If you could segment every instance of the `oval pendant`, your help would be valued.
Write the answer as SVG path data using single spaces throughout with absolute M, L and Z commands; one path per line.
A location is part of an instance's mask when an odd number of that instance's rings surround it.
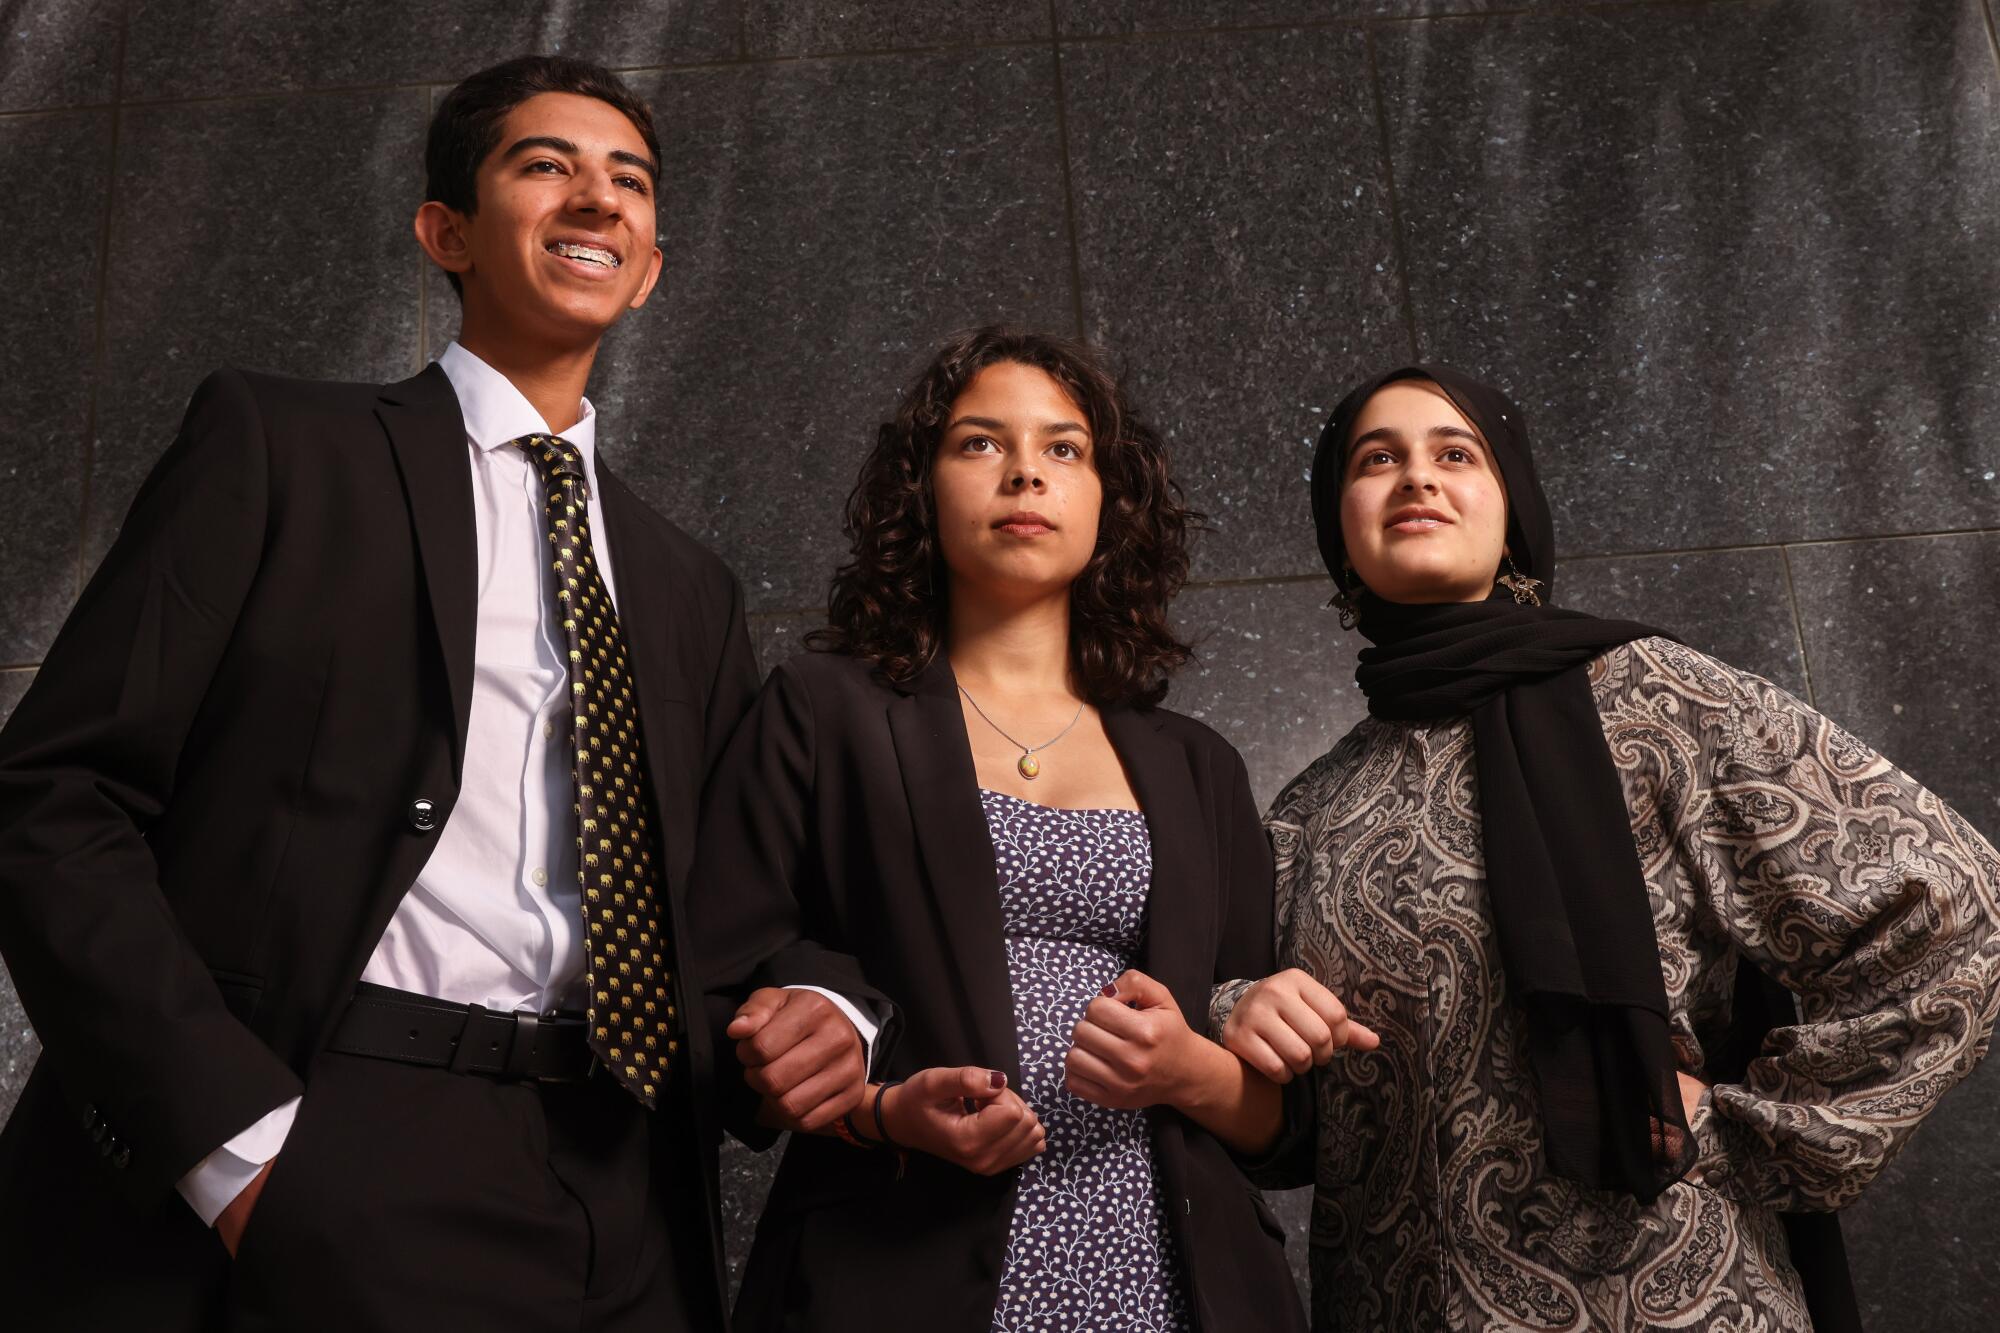
M 1024 753 L 1017 763 L 1017 770 L 1024 779 L 1033 780 L 1038 777 L 1040 770 L 1040 763 L 1032 753 Z

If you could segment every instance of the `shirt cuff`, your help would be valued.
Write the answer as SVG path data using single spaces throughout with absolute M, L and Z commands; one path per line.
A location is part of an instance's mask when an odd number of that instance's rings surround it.
M 1241 999 L 1260 979 L 1237 979 L 1218 984 L 1212 989 L 1209 1010 L 1209 1037 L 1219 1044 L 1228 1019 Z
M 811 991 L 826 997 L 853 1024 L 863 1043 L 865 1077 L 872 1079 L 874 1072 L 874 1045 L 880 1029 L 880 1021 L 867 1014 L 854 1002 L 846 997 L 825 988 L 809 985 L 795 985 L 784 988 Z
M 294 1098 L 271 1111 L 203 1159 L 177 1182 L 176 1189 L 206 1225 L 212 1227 L 218 1217 L 281 1150 L 294 1122 L 300 1098 Z

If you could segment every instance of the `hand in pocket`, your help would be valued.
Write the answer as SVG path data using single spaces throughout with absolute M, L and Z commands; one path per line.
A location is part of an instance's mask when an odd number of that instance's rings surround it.
M 264 1164 L 257 1174 L 216 1218 L 214 1227 L 232 1259 L 236 1256 L 246 1227 L 276 1160 L 276 1158 Z

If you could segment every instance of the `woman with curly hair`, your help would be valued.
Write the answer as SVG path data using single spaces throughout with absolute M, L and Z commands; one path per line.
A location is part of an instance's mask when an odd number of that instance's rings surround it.
M 824 1135 L 794 1135 L 785 1152 L 744 1273 L 736 1329 L 869 1330 L 903 1317 L 922 1329 L 1303 1329 L 1277 1225 L 1232 1158 L 1268 1147 L 1281 1129 L 1280 1090 L 1201 1034 L 1215 982 L 1271 969 L 1271 862 L 1239 755 L 1205 726 L 1157 706 L 1189 649 L 1168 629 L 1168 603 L 1186 578 L 1190 527 L 1162 445 L 1086 348 L 1060 339 L 990 327 L 954 338 L 919 376 L 864 464 L 847 511 L 853 558 L 837 572 L 817 650 L 779 666 L 719 765 L 704 814 L 695 895 L 755 895 L 799 939 L 851 958 L 869 987 L 897 1003 L 878 1040 L 867 1096 Z M 753 986 L 761 940 L 705 944 L 719 1017 Z M 726 1031 L 741 1061 L 756 1065 L 758 1014 L 741 1013 Z M 805 1087 L 790 1113 L 834 1092 Z
M 1554 532 L 1519 408 L 1500 392 L 1442 367 L 1404 367 L 1364 382 L 1335 409 L 1314 461 L 1311 498 L 1336 604 L 1367 640 L 1356 673 L 1371 715 L 1283 790 L 1267 818 L 1277 851 L 1279 961 L 1297 970 L 1217 993 L 1224 1042 L 1276 1076 L 1316 1063 L 1271 1011 L 1318 982 L 1338 989 L 1382 1038 L 1376 1052 L 1344 1055 L 1315 1077 L 1316 1104 L 1275 1183 L 1312 1183 L 1314 1328 L 1355 1331 L 1749 1329 L 1830 1333 L 1860 1326 L 1831 1211 L 1852 1201 L 1987 1047 L 2000 1003 L 2000 856 L 1960 816 L 1881 756 L 1781 689 L 1645 626 L 1554 607 Z

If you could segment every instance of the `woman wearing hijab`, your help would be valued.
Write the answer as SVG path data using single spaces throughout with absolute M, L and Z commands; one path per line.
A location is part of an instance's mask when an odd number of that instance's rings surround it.
M 1281 1091 L 1202 1034 L 1215 982 L 1272 969 L 1270 856 L 1239 755 L 1205 726 L 1156 706 L 1187 649 L 1167 628 L 1166 607 L 1186 576 L 1189 523 L 1162 446 L 1086 349 L 1059 339 L 987 328 L 951 341 L 912 386 L 864 464 L 848 510 L 853 557 L 835 578 L 821 649 L 778 666 L 710 781 L 690 898 L 691 932 L 711 943 L 706 980 L 723 1020 L 758 981 L 755 961 L 782 940 L 733 940 L 707 929 L 702 903 L 759 899 L 761 910 L 727 915 L 786 923 L 790 935 L 844 956 L 901 1011 L 880 1036 L 861 1105 L 788 1143 L 747 1261 L 734 1325 L 740 1330 L 1097 1330 L 1304 1330 L 1306 1320 L 1283 1255 L 1283 1234 L 1230 1155 L 1266 1150 L 1281 1130 Z M 758 1065 L 760 1016 L 746 1005 L 716 1049 Z M 807 1087 L 787 1110 L 817 1127 L 813 1102 L 836 1092 Z
M 2000 1001 L 2000 857 L 1961 817 L 1886 760 L 1784 691 L 1643 626 L 1555 607 L 1553 530 L 1519 410 L 1501 393 L 1442 367 L 1409 367 L 1371 378 L 1340 403 L 1321 439 L 1311 479 L 1319 539 L 1343 618 L 1368 640 L 1357 674 L 1371 715 L 1284 790 L 1266 820 L 1277 850 L 1279 961 L 1298 970 L 1217 993 L 1226 1045 L 1275 1076 L 1312 1066 L 1290 1014 L 1300 995 L 1328 985 L 1382 1038 L 1374 1053 L 1345 1052 L 1314 1077 L 1315 1131 L 1293 1134 L 1278 1173 L 1314 1183 L 1313 1319 L 1316 1330 L 1858 1328 L 1832 1211 L 1853 1200 L 1985 1049 Z

